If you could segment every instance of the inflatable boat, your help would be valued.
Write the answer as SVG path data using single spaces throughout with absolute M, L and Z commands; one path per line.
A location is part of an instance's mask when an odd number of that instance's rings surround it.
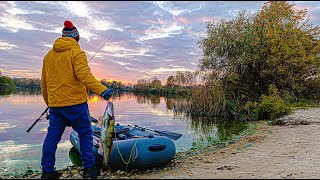
M 174 143 L 171 139 L 165 136 L 161 135 L 155 131 L 150 130 L 136 126 L 125 126 L 117 124 L 115 126 L 115 136 L 113 139 L 113 144 L 112 151 L 109 157 L 110 167 L 112 171 L 117 170 L 144 169 L 152 168 L 158 166 L 164 165 L 170 162 L 174 157 L 176 150 Z M 92 126 L 93 130 L 94 149 L 96 160 L 96 164 L 100 167 L 103 163 L 103 158 L 102 154 L 98 150 L 101 145 L 100 138 L 100 130 L 99 126 Z M 80 152 L 80 144 L 78 135 L 76 131 L 73 131 L 70 135 L 70 141 L 75 149 L 80 154 L 77 156 L 81 157 Z M 74 164 L 74 160 L 70 158 L 73 162 Z

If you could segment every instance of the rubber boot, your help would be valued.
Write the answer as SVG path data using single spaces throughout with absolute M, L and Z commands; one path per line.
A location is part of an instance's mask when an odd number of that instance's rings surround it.
M 59 178 L 61 175 L 61 173 L 59 173 L 56 171 L 52 172 L 43 172 L 41 176 L 41 179 L 59 179 Z
M 97 167 L 95 166 L 91 168 L 84 168 L 83 174 L 83 178 L 86 179 L 97 179 L 98 174 L 99 176 L 99 171 Z

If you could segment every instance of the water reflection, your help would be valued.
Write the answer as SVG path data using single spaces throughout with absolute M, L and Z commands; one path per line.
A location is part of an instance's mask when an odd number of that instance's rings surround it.
M 128 93 L 117 93 L 110 99 L 114 104 L 115 116 L 116 122 L 125 125 L 135 125 L 160 130 L 170 131 L 182 134 L 182 137 L 174 142 L 176 146 L 177 152 L 187 151 L 192 148 L 199 148 L 222 141 L 227 140 L 234 134 L 238 134 L 248 127 L 244 122 L 243 124 L 222 121 L 218 119 L 194 117 L 189 117 L 184 114 L 184 108 L 188 107 L 188 101 L 184 99 L 176 97 L 163 97 L 152 95 Z M 0 155 L 0 168 L 9 171 L 24 171 L 28 165 L 29 167 L 40 170 L 40 163 L 42 148 L 42 144 L 45 137 L 48 124 L 48 120 L 41 120 L 28 134 L 26 131 L 45 109 L 46 107 L 39 89 L 28 90 L 24 89 L 15 89 L 9 93 L 3 93 L 6 95 L 0 95 L 0 144 L 1 148 Z M 72 145 L 69 141 L 69 135 L 73 129 L 67 127 L 58 146 L 56 158 L 56 167 L 60 168 L 72 163 L 69 157 Z M 88 96 L 88 103 L 91 116 L 97 118 L 103 115 L 106 105 L 106 101 L 99 96 L 93 95 Z M 0 174 L 5 172 L 0 170 Z
M 8 87 L 0 87 L 0 95 L 2 95 L 3 96 L 12 94 L 14 90 L 14 88 Z
M 137 103 L 142 104 L 150 104 L 155 105 L 160 104 L 160 96 L 151 95 L 141 94 L 133 94 L 135 95 L 137 99 Z

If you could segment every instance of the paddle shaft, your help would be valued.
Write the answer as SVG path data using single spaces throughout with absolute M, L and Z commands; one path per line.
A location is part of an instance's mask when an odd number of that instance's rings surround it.
M 144 131 L 147 130 L 151 132 L 154 132 L 159 134 L 160 135 L 165 136 L 171 139 L 175 140 L 179 139 L 182 135 L 183 134 L 173 133 L 175 132 L 164 131 L 160 131 L 149 128 L 144 127 L 140 127 L 136 125 L 133 126 L 139 129 Z
M 179 139 L 182 135 L 182 134 L 175 133 L 167 131 L 159 131 L 147 128 L 145 129 L 152 132 L 155 132 L 159 134 L 160 135 L 165 136 L 171 139 L 175 140 Z

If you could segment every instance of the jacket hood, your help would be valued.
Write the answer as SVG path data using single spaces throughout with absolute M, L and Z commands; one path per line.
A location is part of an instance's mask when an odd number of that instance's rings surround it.
M 66 51 L 72 49 L 79 49 L 80 47 L 78 43 L 75 39 L 68 37 L 62 37 L 58 38 L 54 43 L 53 46 L 53 50 L 56 52 L 61 52 Z

